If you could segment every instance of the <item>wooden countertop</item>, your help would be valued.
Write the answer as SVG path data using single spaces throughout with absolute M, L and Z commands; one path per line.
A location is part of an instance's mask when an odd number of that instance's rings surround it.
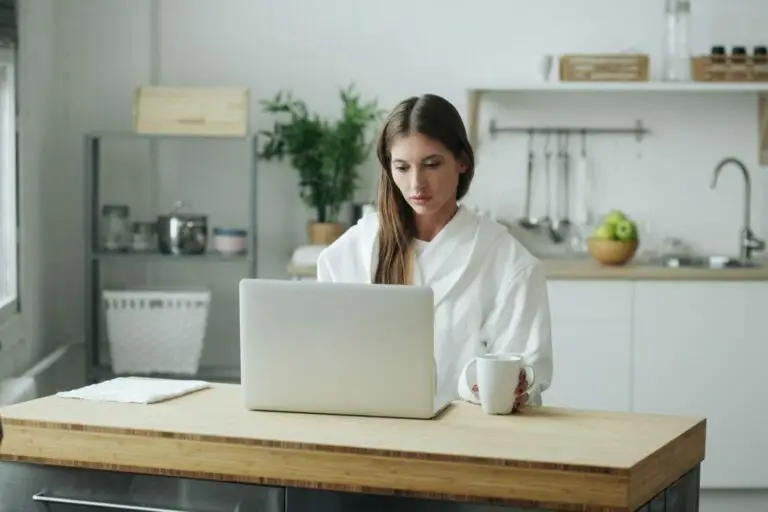
M 217 384 L 210 389 L 152 406 L 48 397 L 0 409 L 0 423 L 4 436 L 0 442 L 0 460 L 273 485 L 475 501 L 566 510 L 626 511 L 635 509 L 704 459 L 706 421 L 698 418 L 583 411 L 542 407 L 514 416 L 485 416 L 478 406 L 457 402 L 434 421 L 255 412 L 242 408 L 239 385 Z
M 714 269 L 690 268 L 669 268 L 656 265 L 640 263 L 631 263 L 625 266 L 615 267 L 601 265 L 594 261 L 585 259 L 542 259 L 547 277 L 554 280 L 639 280 L 700 281 L 759 281 L 768 280 L 768 264 L 750 268 Z M 315 277 L 316 271 L 314 266 L 303 267 L 289 264 L 287 268 L 288 277 Z
M 672 268 L 643 263 L 631 263 L 625 266 L 605 266 L 591 260 L 554 260 L 542 259 L 548 279 L 577 280 L 648 280 L 691 281 L 755 281 L 768 280 L 768 265 L 749 268 L 712 269 L 698 268 Z

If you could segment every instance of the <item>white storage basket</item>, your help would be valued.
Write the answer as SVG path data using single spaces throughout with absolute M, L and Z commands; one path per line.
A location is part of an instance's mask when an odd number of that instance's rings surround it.
M 113 372 L 117 374 L 146 374 L 155 373 L 193 375 L 197 373 L 205 336 L 211 295 L 209 290 L 180 291 L 130 290 L 104 290 L 102 294 L 106 315 L 107 333 L 110 349 Z

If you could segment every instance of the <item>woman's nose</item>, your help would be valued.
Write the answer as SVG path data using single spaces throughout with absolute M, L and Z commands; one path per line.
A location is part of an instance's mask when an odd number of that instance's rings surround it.
M 412 186 L 415 190 L 419 190 L 425 187 L 426 183 L 426 177 L 424 171 L 420 169 L 416 169 L 411 174 Z

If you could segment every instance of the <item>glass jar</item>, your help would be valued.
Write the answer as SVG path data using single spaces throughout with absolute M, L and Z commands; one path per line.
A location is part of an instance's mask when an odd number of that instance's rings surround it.
M 155 222 L 133 222 L 133 250 L 137 252 L 155 252 L 157 249 L 157 226 Z
M 691 68 L 690 29 L 691 5 L 690 0 L 666 0 L 665 17 L 666 21 L 662 76 L 664 80 L 673 81 L 687 81 L 691 79 Z
M 125 251 L 130 248 L 131 240 L 131 229 L 129 221 L 130 208 L 126 205 L 105 205 L 102 207 L 101 220 L 101 226 L 102 246 L 103 250 L 110 252 L 116 252 Z

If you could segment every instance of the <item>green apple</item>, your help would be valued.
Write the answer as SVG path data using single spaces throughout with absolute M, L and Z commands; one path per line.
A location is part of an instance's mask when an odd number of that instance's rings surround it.
M 614 225 L 621 221 L 626 220 L 625 214 L 619 210 L 615 209 L 609 212 L 606 216 L 604 221 L 605 223 Z
M 618 240 L 623 241 L 632 241 L 637 239 L 637 229 L 636 225 L 633 221 L 626 219 L 618 221 L 615 225 L 615 233 Z
M 613 224 L 604 223 L 596 228 L 593 232 L 592 237 L 596 239 L 609 240 L 613 240 L 615 237 L 615 228 Z

